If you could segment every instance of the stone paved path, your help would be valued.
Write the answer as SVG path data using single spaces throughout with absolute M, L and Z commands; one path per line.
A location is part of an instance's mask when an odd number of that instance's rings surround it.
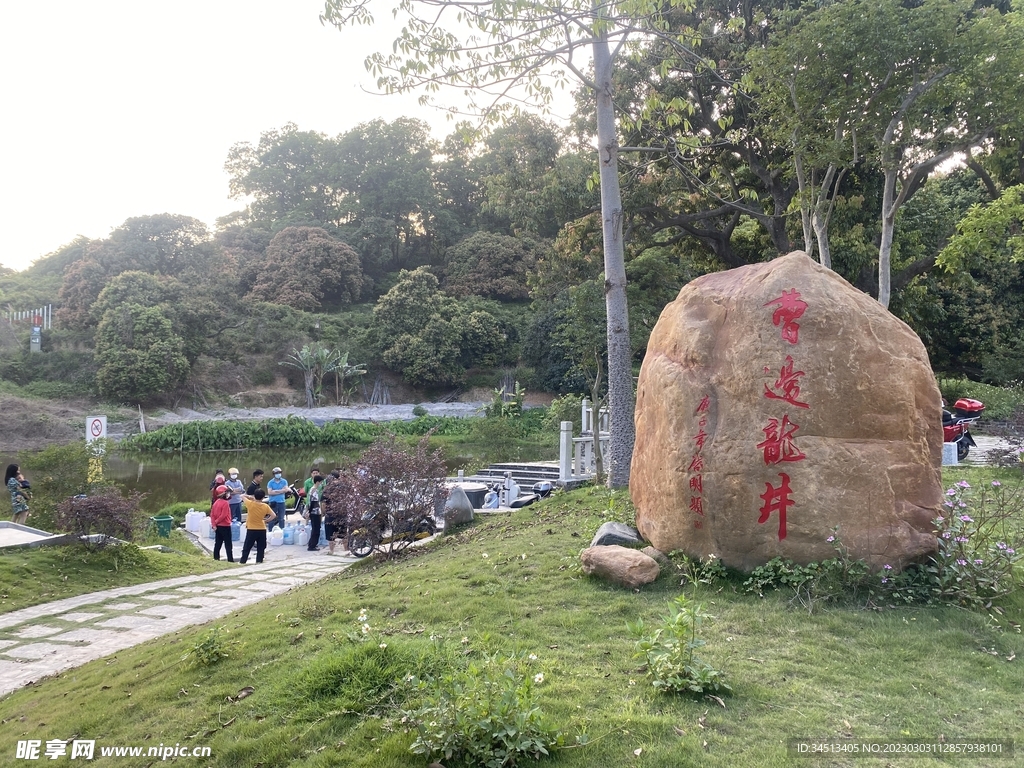
M 250 564 L 214 573 L 182 577 L 81 595 L 0 615 L 0 698 L 32 682 L 183 628 L 213 620 L 258 601 L 341 571 L 356 559 L 310 552 L 308 557 L 284 558 L 284 551 L 300 547 L 276 547 L 268 550 L 267 562 L 260 565 Z

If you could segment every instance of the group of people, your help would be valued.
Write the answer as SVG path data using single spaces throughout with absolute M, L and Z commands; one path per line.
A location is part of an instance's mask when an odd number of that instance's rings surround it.
M 307 550 L 318 552 L 322 526 L 329 545 L 330 554 L 334 554 L 337 541 L 344 532 L 344 521 L 329 513 L 328 505 L 323 502 L 323 492 L 329 481 L 341 477 L 337 469 L 325 476 L 318 467 L 313 467 L 300 492 L 295 491 L 280 467 L 274 467 L 264 490 L 263 485 L 265 474 L 262 469 L 253 470 L 251 481 L 246 488 L 239 478 L 238 468 L 231 467 L 226 476 L 219 468 L 210 484 L 211 500 L 210 524 L 215 530 L 214 559 L 219 560 L 222 548 L 229 562 L 234 562 L 231 537 L 232 521 L 242 522 L 242 506 L 246 506 L 245 537 L 239 562 L 245 564 L 252 550 L 256 549 L 256 563 L 263 563 L 269 533 L 276 526 L 283 530 L 287 524 L 286 494 L 296 494 L 296 508 L 311 527 Z
M 29 515 L 29 507 L 28 502 L 31 497 L 31 485 L 24 477 L 18 464 L 9 464 L 5 473 L 5 483 L 10 493 L 12 508 L 12 521 L 17 524 L 24 525 Z

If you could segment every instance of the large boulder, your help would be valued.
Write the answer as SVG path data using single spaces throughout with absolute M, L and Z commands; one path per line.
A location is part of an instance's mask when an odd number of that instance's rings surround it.
M 460 525 L 464 525 L 474 520 L 474 509 L 465 491 L 460 486 L 454 486 L 450 490 L 444 505 L 445 530 L 448 531 Z
M 592 575 L 622 586 L 634 589 L 656 580 L 660 572 L 659 564 L 651 557 L 638 550 L 615 545 L 586 548 L 581 554 L 582 569 L 586 575 Z
M 682 550 L 693 557 L 719 556 L 724 564 L 747 571 L 779 555 L 803 563 L 834 556 L 829 539 L 835 527 L 853 559 L 899 568 L 937 548 L 931 521 L 941 513 L 941 399 L 923 344 L 913 331 L 881 305 L 799 251 L 770 262 L 707 275 L 689 283 L 663 312 L 651 336 L 639 380 L 636 413 L 636 439 L 630 483 L 640 534 L 662 552 Z

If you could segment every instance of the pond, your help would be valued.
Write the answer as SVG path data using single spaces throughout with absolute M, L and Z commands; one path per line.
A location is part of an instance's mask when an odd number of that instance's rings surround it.
M 238 468 L 242 480 L 248 484 L 254 469 L 259 468 L 266 472 L 264 483 L 270 478 L 272 467 L 281 466 L 286 479 L 299 483 L 304 482 L 312 466 L 318 466 L 326 473 L 346 459 L 358 456 L 364 447 L 311 446 L 300 448 L 269 448 L 235 451 L 191 453 L 151 453 L 124 455 L 114 452 L 108 455 L 106 477 L 127 489 L 148 494 L 141 505 L 149 515 L 172 503 L 197 501 L 209 498 L 209 485 L 217 469 Z M 443 445 L 448 473 L 454 476 L 460 468 L 468 473 L 495 461 L 507 460 L 507 456 L 491 458 L 485 448 L 467 444 Z M 555 447 L 523 444 L 517 452 L 516 461 L 535 461 L 555 458 Z M 16 455 L 0 452 L 0 465 L 18 462 Z M 30 473 L 26 472 L 29 480 L 34 480 Z

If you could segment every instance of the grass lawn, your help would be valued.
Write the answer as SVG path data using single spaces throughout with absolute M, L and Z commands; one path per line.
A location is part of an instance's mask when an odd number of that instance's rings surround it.
M 224 565 L 200 553 L 181 531 L 173 530 L 169 539 L 152 537 L 139 543 L 143 546 L 160 543 L 175 549 L 173 553 L 131 548 L 127 553 L 119 547 L 109 547 L 99 550 L 89 550 L 79 547 L 60 547 L 0 549 L 0 614 L 34 605 L 96 591 L 180 576 L 205 573 L 221 569 Z
M 422 675 L 441 659 L 480 659 L 483 653 L 520 653 L 529 670 L 544 675 L 535 689 L 544 712 L 572 743 L 584 732 L 589 743 L 557 751 L 545 764 L 576 767 L 780 766 L 1013 765 L 1015 760 L 795 758 L 787 755 L 786 740 L 799 737 L 877 739 L 1013 739 L 1024 746 L 1024 637 L 1024 595 L 1019 588 L 996 621 L 987 615 L 951 607 L 875 608 L 863 602 L 807 612 L 778 591 L 762 598 L 743 592 L 741 576 L 714 585 L 684 586 L 668 571 L 638 593 L 586 578 L 577 570 L 578 555 L 602 520 L 629 518 L 627 496 L 594 489 L 559 495 L 508 516 L 482 518 L 463 531 L 396 563 L 364 563 L 326 581 L 293 591 L 223 618 L 216 642 L 228 656 L 211 666 L 194 666 L 181 658 L 211 635 L 208 626 L 160 639 L 33 685 L 0 701 L 0 755 L 13 757 L 18 739 L 96 739 L 96 766 L 128 764 L 124 758 L 100 758 L 100 746 L 210 746 L 211 758 L 181 760 L 181 764 L 248 768 L 280 766 L 426 766 L 430 761 L 407 751 L 414 735 L 402 724 L 399 710 L 416 705 L 418 692 L 403 680 L 409 675 Z M 720 703 L 655 692 L 634 658 L 626 620 L 656 621 L 682 591 L 703 601 L 716 620 L 704 630 L 703 658 L 726 673 L 734 692 Z M 356 642 L 361 609 L 372 627 L 368 642 Z

